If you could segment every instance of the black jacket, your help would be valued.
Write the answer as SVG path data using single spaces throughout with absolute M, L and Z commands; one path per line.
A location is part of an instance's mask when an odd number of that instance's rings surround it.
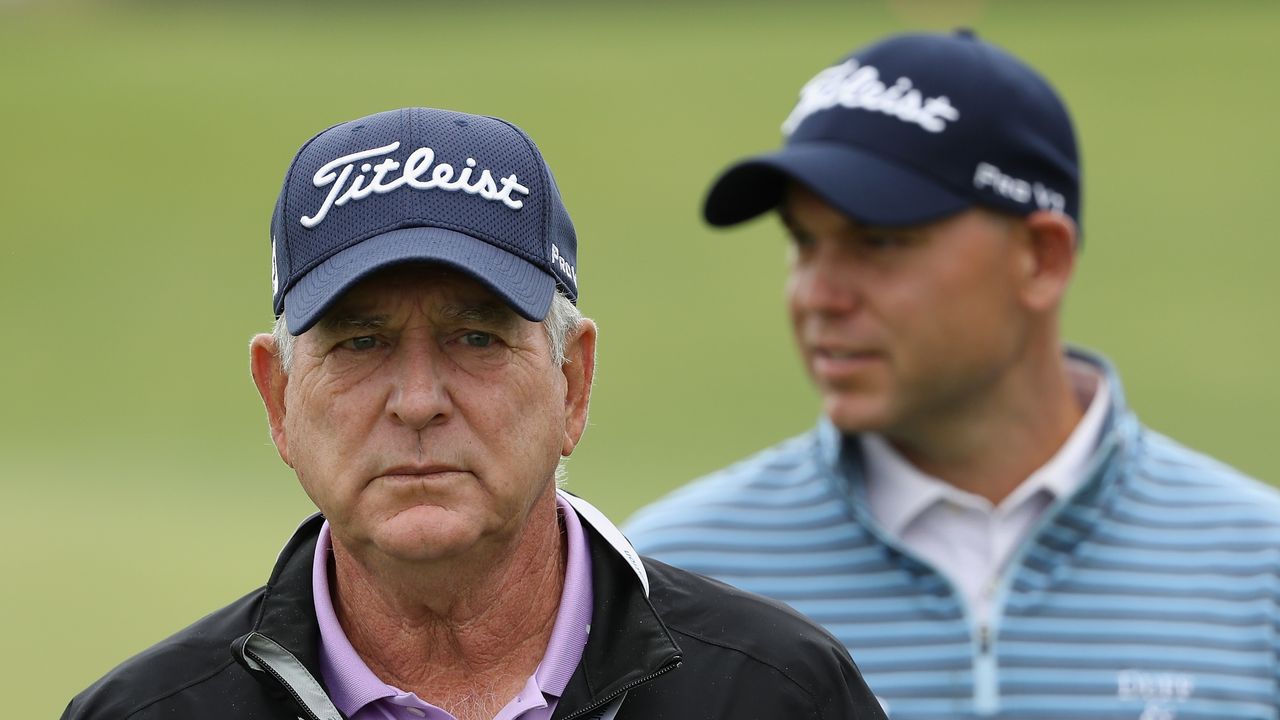
M 583 525 L 589 535 L 594 591 L 593 626 L 582 658 L 556 708 L 554 720 L 597 718 L 625 695 L 616 720 L 709 719 L 884 719 L 884 715 L 842 646 L 818 627 L 782 605 L 645 558 L 651 591 L 647 599 L 638 578 L 614 548 L 588 522 Z M 70 701 L 62 720 L 242 719 L 247 720 L 341 720 L 320 683 L 319 636 L 312 600 L 312 559 L 321 520 L 318 514 L 302 525 L 283 550 L 266 585 L 123 663 Z

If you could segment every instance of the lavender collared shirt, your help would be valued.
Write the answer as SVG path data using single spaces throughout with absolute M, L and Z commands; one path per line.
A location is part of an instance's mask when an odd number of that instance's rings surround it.
M 456 720 L 450 713 L 380 680 L 369 668 L 351 645 L 336 616 L 330 592 L 328 569 L 332 546 L 328 521 L 322 525 L 313 561 L 313 595 L 321 642 L 320 663 L 324 683 L 335 706 L 352 720 Z M 562 497 L 556 497 L 567 545 L 566 575 L 558 610 L 544 657 L 521 691 L 495 715 L 494 720 L 549 720 L 566 685 L 581 659 L 592 619 L 592 582 L 586 535 L 575 511 Z

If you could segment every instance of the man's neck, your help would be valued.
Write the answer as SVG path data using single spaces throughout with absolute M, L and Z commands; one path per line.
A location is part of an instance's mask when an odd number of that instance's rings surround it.
M 566 548 L 552 495 L 550 503 L 541 503 L 531 517 L 522 538 L 515 538 L 503 548 L 487 551 L 485 557 L 457 558 L 435 567 L 364 564 L 334 540 L 333 596 L 335 611 L 351 644 L 372 671 L 385 682 L 453 713 L 455 717 L 491 717 L 519 692 L 539 664 L 547 648 L 563 590 Z
M 997 505 L 1061 448 L 1083 416 L 1085 405 L 1081 403 L 1073 387 L 1064 355 L 1056 351 L 1053 356 L 1020 372 L 1012 372 L 980 400 L 938 415 L 908 430 L 887 431 L 883 434 L 893 447 L 918 469 Z

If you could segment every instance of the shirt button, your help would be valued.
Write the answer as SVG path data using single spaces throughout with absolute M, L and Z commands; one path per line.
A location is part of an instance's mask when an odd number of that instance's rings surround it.
M 426 713 L 421 709 L 413 707 L 408 707 L 404 709 L 409 713 L 417 717 L 425 717 Z

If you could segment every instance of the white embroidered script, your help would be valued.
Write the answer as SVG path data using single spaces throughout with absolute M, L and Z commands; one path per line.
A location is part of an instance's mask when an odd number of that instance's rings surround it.
M 466 158 L 466 165 L 455 174 L 455 168 L 447 163 L 434 164 L 435 152 L 431 147 L 421 147 L 411 153 L 402 164 L 386 156 L 376 164 L 372 161 L 399 149 L 400 141 L 388 145 L 345 155 L 327 163 L 317 170 L 311 182 L 318 188 L 332 186 L 320 208 L 312 216 L 301 216 L 300 221 L 304 227 L 313 228 L 321 223 L 333 207 L 361 200 L 375 193 L 384 194 L 405 186 L 419 190 L 461 191 L 491 201 L 500 202 L 514 210 L 520 210 L 524 201 L 512 197 L 513 193 L 528 196 L 529 188 L 520 184 L 514 173 L 495 181 L 489 169 L 482 169 L 477 177 L 472 181 L 476 160 L 470 157 Z M 387 177 L 398 170 L 400 176 L 388 181 Z
M 849 59 L 843 63 L 823 70 L 802 87 L 798 103 L 782 125 L 783 134 L 789 135 L 811 114 L 837 106 L 882 113 L 919 126 L 928 132 L 937 133 L 944 130 L 948 121 L 957 121 L 961 115 L 945 95 L 926 99 L 909 78 L 901 77 L 890 87 L 881 81 L 879 71 L 871 65 L 859 65 L 856 59 Z
M 276 240 L 273 233 L 271 241 L 271 273 L 272 293 L 273 297 L 278 293 L 279 287 L 279 279 L 277 267 Z
M 571 279 L 575 286 L 577 283 L 576 270 L 575 266 L 567 261 L 561 254 L 560 250 L 557 245 L 552 244 L 551 249 L 551 260 L 554 265 L 558 265 L 561 271 L 567 275 Z
M 1038 182 L 1031 182 L 1008 175 L 994 165 L 984 162 L 979 162 L 975 169 L 973 180 L 974 187 L 980 190 L 989 189 L 1004 197 L 1019 203 L 1026 204 L 1033 201 L 1038 208 L 1066 213 L 1066 200 L 1063 194 Z

